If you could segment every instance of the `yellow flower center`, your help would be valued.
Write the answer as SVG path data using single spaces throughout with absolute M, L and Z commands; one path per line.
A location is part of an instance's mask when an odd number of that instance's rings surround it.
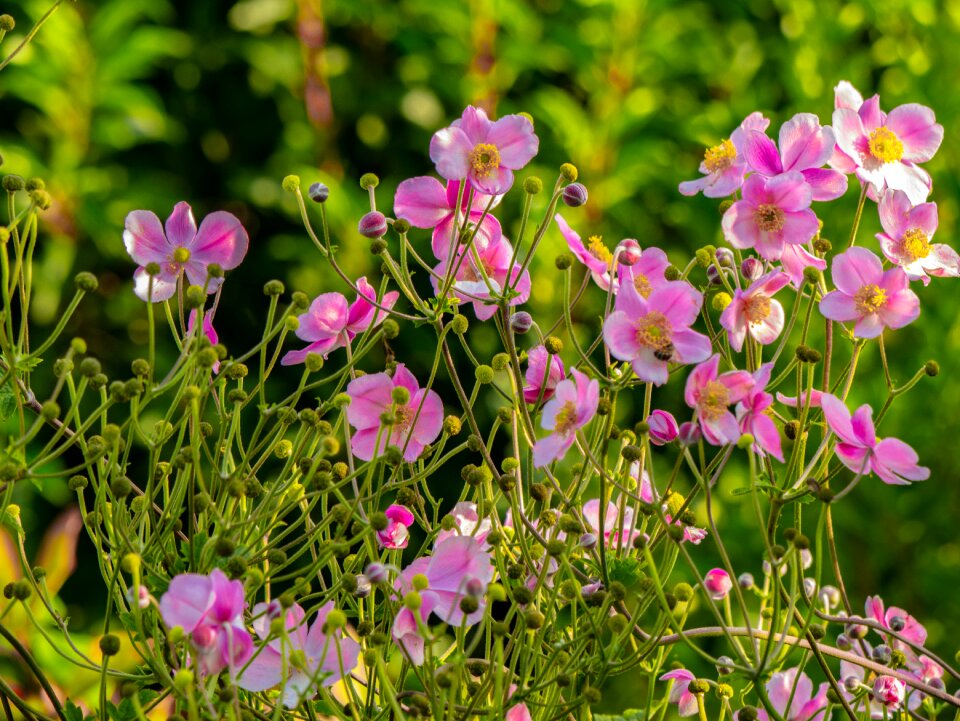
M 723 416 L 727 411 L 729 404 L 729 392 L 726 386 L 718 381 L 711 381 L 706 384 L 701 392 L 698 405 L 700 416 L 704 419 L 710 421 L 716 420 Z
M 572 401 L 567 401 L 558 413 L 555 420 L 555 430 L 562 435 L 566 435 L 576 428 L 577 420 L 577 409 L 576 404 Z
M 903 144 L 894 132 L 886 127 L 881 126 L 874 130 L 869 137 L 869 149 L 872 156 L 883 163 L 898 161 L 902 158 L 904 149 Z
M 757 225 L 760 230 L 766 232 L 775 232 L 779 231 L 783 228 L 785 221 L 785 215 L 783 210 L 776 205 L 768 204 L 761 204 L 754 210 L 754 218 Z
M 483 143 L 478 143 L 470 153 L 470 164 L 476 176 L 482 178 L 488 177 L 500 167 L 500 155 L 496 146 L 491 144 Z
M 648 298 L 652 291 L 652 287 L 647 277 L 641 274 L 635 274 L 633 280 L 634 287 L 640 296 L 644 298 Z
M 187 248 L 183 247 L 178 247 L 174 249 L 172 257 L 175 263 L 184 263 L 188 262 L 191 256 L 190 252 Z
M 885 291 L 874 284 L 870 284 L 859 289 L 854 297 L 857 311 L 862 315 L 866 315 L 878 312 L 886 303 L 887 299 Z
M 714 173 L 730 167 L 736 158 L 737 152 L 735 147 L 731 140 L 725 139 L 718 145 L 706 149 L 704 156 L 704 164 L 709 172 Z
M 667 354 L 667 359 L 672 355 L 671 328 L 669 322 L 662 313 L 653 311 L 639 319 L 636 326 L 636 338 L 638 343 L 645 347 L 652 349 L 658 358 L 663 354 Z
M 415 410 L 408 405 L 397 405 L 393 410 L 395 420 L 393 425 L 394 431 L 404 432 L 410 427 L 414 419 L 415 414 Z
M 587 251 L 596 258 L 606 263 L 608 267 L 611 265 L 613 256 L 610 250 L 603 244 L 601 236 L 590 236 L 587 243 Z
M 765 320 L 770 314 L 771 310 L 771 301 L 769 297 L 764 295 L 756 295 L 749 298 L 744 301 L 744 314 L 748 322 L 752 324 L 758 324 Z
M 901 243 L 901 248 L 903 255 L 907 256 L 912 262 L 927 257 L 931 251 L 929 239 L 925 232 L 919 228 L 913 228 L 904 233 Z

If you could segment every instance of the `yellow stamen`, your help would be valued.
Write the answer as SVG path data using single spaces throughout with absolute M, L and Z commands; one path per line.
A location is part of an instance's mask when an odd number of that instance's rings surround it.
M 729 392 L 725 385 L 717 381 L 709 381 L 705 386 L 701 392 L 698 405 L 699 414 L 704 420 L 711 421 L 717 420 L 725 414 L 729 405 Z
M 184 263 L 188 262 L 191 256 L 190 252 L 187 248 L 183 247 L 178 247 L 174 249 L 172 257 L 175 263 Z
M 704 157 L 704 165 L 710 173 L 714 173 L 730 167 L 736 158 L 737 152 L 735 147 L 731 140 L 725 139 L 719 145 L 708 148 L 705 152 Z
M 869 137 L 869 147 L 871 155 L 882 163 L 892 162 L 901 160 L 904 149 L 903 144 L 894 132 L 886 127 L 881 126 L 874 130 Z
M 886 292 L 874 284 L 870 284 L 859 289 L 854 297 L 857 311 L 862 315 L 868 315 L 877 312 L 884 307 L 887 301 Z
M 636 274 L 633 279 L 634 286 L 639 295 L 645 299 L 649 297 L 652 291 L 652 287 L 647 277 L 641 274 Z
M 760 230 L 766 232 L 777 232 L 782 229 L 785 223 L 785 215 L 783 210 L 776 205 L 768 204 L 763 204 L 758 206 L 754 212 L 754 218 L 757 225 Z
M 606 263 L 608 267 L 611 265 L 613 256 L 610 250 L 604 245 L 600 236 L 590 236 L 587 243 L 587 251 L 596 258 Z
M 483 143 L 478 143 L 470 153 L 470 164 L 476 176 L 482 178 L 488 177 L 500 167 L 500 155 L 496 146 L 491 144 Z
M 567 435 L 570 431 L 575 430 L 577 422 L 577 409 L 576 404 L 572 401 L 567 401 L 558 413 L 555 420 L 555 430 L 562 435 Z
M 638 320 L 636 327 L 636 338 L 638 343 L 655 351 L 664 351 L 672 346 L 671 339 L 671 328 L 668 320 L 661 312 L 652 311 Z
M 771 301 L 769 297 L 764 295 L 756 295 L 745 299 L 743 309 L 744 315 L 749 323 L 754 324 L 758 324 L 765 320 L 770 314 L 771 310 Z
M 901 241 L 901 250 L 903 254 L 909 258 L 911 262 L 927 257 L 931 251 L 929 239 L 925 232 L 919 228 L 913 228 L 905 232 Z

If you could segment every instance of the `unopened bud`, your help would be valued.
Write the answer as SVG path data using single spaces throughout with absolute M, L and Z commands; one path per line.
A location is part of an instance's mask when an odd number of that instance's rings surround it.
M 582 183 L 571 183 L 563 188 L 561 197 L 564 204 L 570 207 L 579 207 L 584 205 L 588 200 L 588 190 Z

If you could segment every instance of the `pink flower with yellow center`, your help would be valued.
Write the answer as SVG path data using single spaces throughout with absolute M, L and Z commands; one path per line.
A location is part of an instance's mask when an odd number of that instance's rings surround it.
M 698 316 L 702 303 L 702 295 L 686 282 L 667 282 L 651 291 L 647 299 L 640 295 L 633 284 L 624 284 L 617 296 L 614 311 L 605 319 L 603 331 L 604 340 L 612 355 L 620 360 L 630 362 L 635 373 L 640 380 L 662 386 L 668 379 L 668 362 L 687 364 L 701 361 L 709 356 L 711 349 L 709 338 L 689 328 Z
M 789 275 L 779 271 L 773 271 L 756 280 L 745 290 L 736 289 L 731 303 L 725 308 L 720 317 L 720 323 L 728 332 L 731 347 L 738 352 L 742 349 L 747 334 L 762 345 L 768 345 L 777 339 L 784 327 L 784 311 L 782 305 L 771 297 L 789 282 Z
M 930 277 L 960 277 L 960 255 L 948 245 L 931 242 L 938 226 L 937 203 L 929 202 L 913 206 L 905 192 L 889 189 L 882 195 L 879 205 L 879 213 L 884 232 L 876 235 L 882 250 L 887 259 L 901 267 L 911 281 L 922 280 L 925 285 L 929 283 Z
M 754 112 L 745 119 L 729 138 L 725 139 L 715 146 L 707 148 L 699 169 L 705 177 L 680 183 L 679 192 L 684 195 L 691 196 L 702 191 L 704 196 L 713 198 L 724 197 L 732 194 L 742 186 L 748 167 L 743 152 L 746 134 L 751 131 L 765 131 L 770 121 L 759 112 Z
M 756 383 L 753 376 L 745 371 L 730 371 L 718 375 L 720 355 L 715 353 L 711 358 L 695 367 L 688 378 L 684 395 L 685 401 L 694 411 L 705 440 L 710 444 L 720 446 L 736 443 L 741 436 L 740 428 L 736 418 L 728 407 L 743 400 Z
M 613 267 L 614 255 L 603 242 L 601 236 L 590 236 L 586 244 L 578 233 L 572 229 L 559 213 L 555 215 L 555 220 L 570 250 L 580 262 L 588 268 L 595 283 L 603 290 L 608 290 L 612 281 L 611 271 Z
M 508 115 L 491 122 L 483 110 L 469 105 L 459 119 L 454 121 L 451 126 L 435 133 L 430 144 L 430 156 L 439 174 L 447 180 L 469 180 L 474 187 L 482 193 L 493 195 L 503 194 L 512 186 L 514 179 L 513 171 L 523 168 L 537 153 L 539 142 L 530 119 L 521 115 Z
M 555 396 L 544 406 L 541 418 L 541 427 L 553 432 L 545 437 L 537 440 L 533 449 L 533 467 L 542 467 L 563 457 L 575 440 L 577 430 L 587 424 L 595 415 L 599 400 L 599 382 L 595 379 L 591 379 L 576 369 L 571 369 L 572 377 L 559 382 L 556 387 Z
M 510 298 L 508 305 L 513 306 L 526 302 L 530 295 L 531 281 L 529 271 L 525 269 L 521 275 L 521 266 L 518 262 L 509 267 L 513 256 L 513 247 L 506 238 L 500 237 L 486 245 L 475 241 L 472 248 L 459 247 L 452 261 L 444 260 L 436 267 L 431 279 L 435 293 L 439 293 L 449 271 L 450 263 L 454 264 L 456 281 L 452 287 L 454 295 L 464 303 L 472 303 L 475 315 L 480 320 L 487 320 L 497 312 L 495 296 L 501 294 L 508 285 L 518 293 Z
M 856 321 L 854 328 L 854 336 L 860 338 L 874 338 L 880 335 L 885 328 L 896 329 L 907 325 L 915 320 L 920 314 L 919 298 L 908 287 L 908 278 L 900 266 L 884 271 L 880 259 L 869 250 L 855 246 L 834 258 L 831 273 L 836 290 L 826 294 L 820 302 L 820 311 L 826 318 L 840 322 Z
M 736 408 L 736 415 L 740 425 L 740 433 L 753 435 L 754 439 L 753 449 L 760 457 L 768 454 L 784 463 L 780 435 L 770 414 L 773 398 L 765 389 L 773 369 L 773 363 L 765 363 L 753 374 L 754 385 Z

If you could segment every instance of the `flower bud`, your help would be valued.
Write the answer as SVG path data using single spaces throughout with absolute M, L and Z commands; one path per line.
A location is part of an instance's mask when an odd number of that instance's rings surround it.
M 699 426 L 695 423 L 691 422 L 685 422 L 679 426 L 678 438 L 681 444 L 688 446 L 698 443 L 702 436 Z
M 618 245 L 614 255 L 619 255 L 619 264 L 626 266 L 632 266 L 641 259 L 642 252 L 640 246 L 637 240 L 632 238 L 623 239 Z
M 755 257 L 748 257 L 741 263 L 741 274 L 746 281 L 751 282 L 760 278 L 763 274 L 764 266 L 762 261 Z
M 717 264 L 723 268 L 733 268 L 735 263 L 735 257 L 732 250 L 724 247 L 722 248 L 718 248 L 715 253 Z
M 100 649 L 104 656 L 114 656 L 120 651 L 120 640 L 116 635 L 110 634 L 102 636 L 99 642 Z
M 812 266 L 804 267 L 803 273 L 804 279 L 809 283 L 815 285 L 819 284 L 823 277 L 822 272 L 818 269 Z
M 873 687 L 873 693 L 875 697 L 879 702 L 892 709 L 900 706 L 904 700 L 906 689 L 904 682 L 891 676 L 885 675 L 881 675 L 876 678 Z
M 549 355 L 557 355 L 563 350 L 563 342 L 555 336 L 548 336 L 544 342 L 544 347 Z
M 578 542 L 580 547 L 586 550 L 590 550 L 596 547 L 598 542 L 598 538 L 594 533 L 586 532 L 581 535 Z
M 12 31 L 15 27 L 15 20 L 10 14 L 4 14 L 0 16 L 0 31 L 7 32 Z
M 731 296 L 726 292 L 722 291 L 715 294 L 712 299 L 711 304 L 714 311 L 721 312 L 728 307 L 733 300 Z
M 575 182 L 578 177 L 578 169 L 572 163 L 565 163 L 560 166 L 560 175 L 566 182 L 571 183 Z
M 543 186 L 541 179 L 535 176 L 528 176 L 523 183 L 523 188 L 526 193 L 530 195 L 536 195 L 542 192 Z
M 458 335 L 463 335 L 468 330 L 469 322 L 465 315 L 456 315 L 449 321 L 448 325 L 453 332 Z
M 74 279 L 77 288 L 85 292 L 93 292 L 97 290 L 98 286 L 98 281 L 95 275 L 89 272 L 84 271 L 77 274 Z
M 373 173 L 364 173 L 359 180 L 360 187 L 365 190 L 376 188 L 379 184 L 379 179 L 377 175 Z
M 753 575 L 747 572 L 748 573 L 742 573 L 738 578 L 738 584 L 742 589 L 747 590 L 754 587 L 755 581 Z
M 719 675 L 730 675 L 733 671 L 733 660 L 728 656 L 721 656 L 717 658 L 717 663 L 716 667 Z
M 588 199 L 588 192 L 586 187 L 580 183 L 571 183 L 563 188 L 561 197 L 564 204 L 570 207 L 579 207 L 585 204 Z
M 512 314 L 510 318 L 510 327 L 513 332 L 519 335 L 527 333 L 532 327 L 534 321 L 531 315 L 525 311 L 519 311 Z
M 871 655 L 872 659 L 878 663 L 885 665 L 890 663 L 892 656 L 892 650 L 887 644 L 881 644 L 873 648 Z
M 5 175 L 0 183 L 2 185 L 3 189 L 11 193 L 23 190 L 25 186 L 25 181 L 20 175 Z
M 312 201 L 323 204 L 328 198 L 330 193 L 328 186 L 320 182 L 314 182 L 309 186 L 308 195 Z
M 721 272 L 719 268 L 714 264 L 710 264 L 707 268 L 706 273 L 707 280 L 710 285 L 722 285 Z
M 703 584 L 705 589 L 713 600 L 721 600 L 725 598 L 732 588 L 732 581 L 729 575 L 725 570 L 718 568 L 713 568 L 705 575 Z
M 299 176 L 291 174 L 284 177 L 282 181 L 282 187 L 285 192 L 295 192 L 300 186 L 300 180 Z
M 480 365 L 475 370 L 475 377 L 478 383 L 483 384 L 490 384 L 494 379 L 494 371 L 489 365 Z
M 669 443 L 675 440 L 679 434 L 679 427 L 673 415 L 666 411 L 657 409 L 651 412 L 646 421 L 650 442 L 657 446 L 661 446 Z
M 937 361 L 932 360 L 925 362 L 923 370 L 928 377 L 936 377 L 940 371 L 940 367 Z
M 364 215 L 359 222 L 358 227 L 358 232 L 365 237 L 372 239 L 380 238 L 386 234 L 387 230 L 387 224 L 385 216 L 380 211 L 371 211 Z

